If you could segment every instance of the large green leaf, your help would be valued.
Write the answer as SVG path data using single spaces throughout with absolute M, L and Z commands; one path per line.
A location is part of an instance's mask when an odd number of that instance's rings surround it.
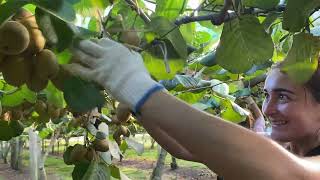
M 233 102 L 229 100 L 222 100 L 220 103 L 223 108 L 221 112 L 221 117 L 226 120 L 229 121 L 236 123 L 239 123 L 245 120 L 247 115 L 248 115 L 248 112 L 247 112 L 239 106 Z
M 187 92 L 178 94 L 177 97 L 182 100 L 188 103 L 193 104 L 198 102 L 198 101 L 202 99 L 206 92 L 205 91 L 201 91 L 203 92 L 197 93 Z
M 63 108 L 65 107 L 65 103 L 63 95 L 63 92 L 58 90 L 51 82 L 51 80 L 48 85 L 44 91 L 45 95 L 46 93 L 47 101 L 53 104 L 57 107 L 59 108 Z
M 179 60 L 173 60 L 175 59 L 169 60 L 170 71 L 171 69 L 170 73 L 167 73 L 165 67 L 164 61 L 165 60 L 154 57 L 148 53 L 143 53 L 143 55 L 144 63 L 151 75 L 157 79 L 170 79 L 174 78 L 175 74 L 183 69 L 185 63 L 183 61 Z
M 105 180 L 110 179 L 110 170 L 108 166 L 104 163 L 96 161 L 97 160 L 92 160 L 88 169 L 82 179 L 83 180 Z
M 75 166 L 72 173 L 72 179 L 75 180 L 82 180 L 82 179 L 84 176 L 87 170 L 89 169 L 90 163 L 86 161 L 82 161 L 79 163 L 75 164 Z M 67 163 L 69 159 L 70 161 L 70 159 L 71 158 L 66 156 Z
M 14 132 L 15 130 L 11 128 L 10 129 L 9 123 L 8 121 L 0 120 L 0 140 L 4 141 L 8 141 L 9 140 L 13 137 L 14 137 L 15 132 Z
M 27 0 L 12 0 L 10 1 L 0 5 L 0 25 L 7 20 L 20 8 L 25 5 L 29 3 L 29 1 Z
M 265 31 L 263 25 L 261 25 L 256 17 L 252 15 L 244 15 L 229 22 L 224 24 L 224 26 L 219 45 L 216 52 L 216 58 L 219 65 L 233 73 L 242 73 L 247 71 L 255 64 L 262 64 L 272 58 L 274 46 L 271 37 Z
M 74 7 L 74 8 L 77 12 L 78 13 L 84 16 L 98 16 L 97 11 L 98 10 L 103 10 L 109 5 L 109 1 L 107 0 L 81 0 L 81 1 L 75 4 Z
M 179 15 L 183 13 L 187 4 L 188 0 L 156 0 L 156 8 L 155 12 L 156 16 L 163 16 L 169 19 L 170 20 L 175 20 Z
M 244 0 L 243 4 L 246 6 L 255 7 L 257 7 L 263 9 L 271 9 L 275 7 L 279 4 L 279 0 Z
M 64 97 L 66 101 L 68 106 L 73 110 L 77 112 L 85 112 L 92 109 L 96 107 L 101 107 L 104 103 L 104 97 L 100 92 L 98 88 L 92 83 L 87 82 L 77 77 L 72 77 L 64 81 Z
M 34 4 L 38 7 L 46 11 L 64 21 L 69 22 L 71 22 L 76 19 L 74 18 L 76 17 L 75 12 L 70 2 L 63 0 L 53 0 L 55 1 L 49 0 L 33 0 L 32 3 Z
M 319 7 L 320 5 L 320 1 L 318 0 L 303 0 L 305 1 L 299 0 L 288 0 L 286 7 L 286 10 L 284 11 L 283 20 L 283 29 L 287 30 L 291 32 L 297 32 L 307 25 L 308 19 L 308 18 L 315 8 Z
M 165 35 L 166 35 L 166 39 L 167 39 L 170 41 L 174 48 L 181 58 L 185 59 L 187 56 L 187 45 L 183 37 L 178 28 L 174 29 L 177 26 L 164 17 L 158 17 L 160 16 L 153 18 L 152 19 L 149 25 L 152 30 L 157 33 L 158 36 L 161 37 Z M 168 34 L 166 34 L 170 31 L 172 31 Z
M 287 56 L 284 61 L 283 65 L 282 70 L 286 72 L 292 80 L 298 83 L 304 83 L 310 79 L 310 78 L 317 68 L 318 64 L 318 55 L 320 48 L 320 41 L 319 37 L 315 37 L 310 34 L 304 33 L 299 33 L 293 37 L 293 43 L 291 48 L 289 51 Z
M 73 31 L 68 23 L 42 10 L 43 9 L 36 8 L 35 13 L 36 11 L 36 18 L 40 28 L 42 31 L 48 42 L 56 46 L 58 51 L 60 52 L 67 48 L 72 42 L 73 36 L 74 38 L 74 31 Z
M 26 100 L 32 103 L 34 103 L 36 100 L 36 93 L 28 89 L 26 85 L 22 85 L 20 89 L 11 94 L 6 95 L 5 93 L 1 99 L 1 101 L 3 106 L 7 106 L 11 107 L 16 106 L 20 104 Z M 9 85 L 5 85 L 3 91 L 12 91 L 13 89 L 17 89 L 14 87 Z

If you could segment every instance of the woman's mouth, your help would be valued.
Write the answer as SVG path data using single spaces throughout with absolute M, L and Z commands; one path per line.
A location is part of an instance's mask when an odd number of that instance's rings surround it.
M 282 121 L 272 121 L 271 124 L 272 122 L 272 127 L 281 127 L 289 123 L 287 122 L 289 121 L 284 121 L 280 120 Z

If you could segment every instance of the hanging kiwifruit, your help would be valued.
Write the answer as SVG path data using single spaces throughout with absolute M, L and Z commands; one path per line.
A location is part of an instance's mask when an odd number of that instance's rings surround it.
M 7 21 L 9 22 L 5 22 L 1 27 L 0 25 L 0 52 L 9 55 L 15 55 L 19 54 L 25 50 L 28 46 L 30 41 L 29 33 L 27 29 L 21 23 L 14 21 Z
M 7 83 L 18 87 L 25 83 L 30 77 L 31 71 L 31 66 L 32 66 L 31 62 L 25 59 L 23 58 L 25 57 L 18 56 L 14 55 L 16 56 L 7 56 L 3 63 L 2 64 L 2 68 L 3 76 L 5 80 Z
M 33 73 L 31 73 L 31 75 L 29 79 L 27 80 L 26 84 L 29 89 L 35 92 L 38 92 L 46 88 L 48 84 L 48 80 L 41 79 L 41 78 L 37 76 Z
M 130 108 L 126 105 L 122 103 L 119 103 L 118 108 L 117 106 L 116 112 L 117 120 L 121 122 L 122 123 L 127 122 L 130 118 L 131 112 Z
M 120 130 L 122 135 L 126 137 L 129 137 L 130 136 L 130 132 L 128 128 L 125 126 L 120 126 Z
M 105 152 L 109 150 L 109 147 L 107 139 L 99 140 L 101 139 L 95 139 L 93 142 L 93 146 L 96 151 Z
M 87 149 L 84 145 L 76 144 L 72 150 L 70 154 L 70 161 L 74 163 L 79 162 L 86 159 Z
M 59 65 L 56 56 L 51 50 L 45 49 L 43 50 L 35 56 L 34 63 L 34 68 L 35 74 L 39 76 L 41 79 L 46 80 L 53 78 L 58 74 L 59 70 Z
M 45 39 L 36 22 L 35 16 L 30 12 L 22 8 L 20 8 L 13 17 L 14 20 L 18 21 L 22 24 L 28 29 L 30 38 L 30 42 L 27 49 L 27 52 L 31 54 L 35 54 L 39 52 L 44 49 L 45 43 Z
M 121 129 L 119 128 L 114 132 L 113 137 L 113 138 L 120 147 L 121 144 L 121 136 L 120 138 L 121 134 Z
M 34 107 L 36 112 L 40 115 L 42 115 L 47 114 L 47 106 L 45 102 L 41 100 L 38 100 L 35 105 Z
M 130 45 L 136 46 L 139 47 L 140 43 L 141 42 L 137 32 L 136 30 L 132 28 L 132 29 L 125 31 L 121 32 L 120 38 L 120 42 L 121 41 Z
M 53 104 L 49 103 L 48 104 L 48 113 L 51 119 L 54 119 L 59 118 L 60 114 L 60 109 L 54 106 Z

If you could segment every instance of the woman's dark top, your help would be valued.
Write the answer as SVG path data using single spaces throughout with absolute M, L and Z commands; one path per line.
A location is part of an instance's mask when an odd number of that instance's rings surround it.
M 306 157 L 308 157 L 320 155 L 320 146 L 317 147 L 308 152 L 305 156 Z M 219 176 L 218 175 L 217 180 L 224 180 L 223 177 Z

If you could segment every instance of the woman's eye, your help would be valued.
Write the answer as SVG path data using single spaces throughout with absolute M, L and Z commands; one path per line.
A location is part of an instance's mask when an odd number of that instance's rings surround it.
M 279 96 L 279 100 L 282 101 L 287 101 L 288 100 L 288 96 L 280 94 Z

